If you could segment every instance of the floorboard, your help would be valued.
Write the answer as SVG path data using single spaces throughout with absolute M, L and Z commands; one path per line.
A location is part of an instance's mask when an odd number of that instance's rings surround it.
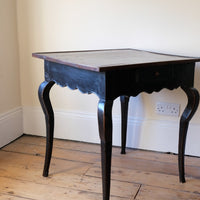
M 62 199 L 73 200 L 77 199 L 86 200 L 102 200 L 102 195 L 100 157 L 100 148 L 98 144 L 92 144 L 55 139 L 52 159 L 49 177 L 46 178 L 42 177 L 42 173 L 44 161 L 45 145 L 45 138 L 25 135 L 12 143 L 6 146 L 0 150 L 0 200 L 21 200 L 25 199 L 34 200 L 53 200 Z M 111 182 L 111 200 L 174 200 L 184 200 L 188 199 L 193 200 L 200 200 L 200 158 L 190 157 L 186 157 L 186 184 L 179 183 L 178 178 L 177 155 L 131 149 L 127 149 L 127 155 L 120 155 L 120 148 L 114 146 L 113 150 Z

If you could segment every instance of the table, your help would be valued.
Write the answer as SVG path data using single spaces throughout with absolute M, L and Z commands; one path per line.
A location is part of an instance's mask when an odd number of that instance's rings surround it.
M 185 182 L 184 163 L 184 158 L 186 138 L 189 122 L 197 109 L 199 102 L 199 95 L 197 90 L 193 88 L 194 78 L 195 62 L 200 61 L 200 58 L 185 57 L 181 56 L 167 55 L 132 49 L 112 49 L 110 50 L 76 51 L 61 52 L 33 53 L 33 56 L 44 60 L 45 81 L 39 86 L 39 99 L 45 115 L 46 123 L 46 135 L 47 133 L 45 162 L 43 176 L 48 176 L 53 144 L 54 120 L 54 114 L 49 95 L 50 90 L 55 83 L 62 87 L 66 86 L 74 90 L 78 89 L 83 93 L 94 93 L 99 97 L 98 110 L 98 118 L 99 132 L 101 143 L 101 158 L 102 172 L 103 200 L 109 200 L 110 194 L 110 183 L 112 148 L 112 108 L 113 102 L 117 97 L 121 97 L 123 118 L 124 128 L 126 124 L 127 101 L 130 96 L 136 96 L 142 92 L 151 93 L 155 91 L 157 92 L 164 88 L 172 90 L 176 88 L 181 87 L 186 94 L 188 99 L 188 103 L 180 119 L 178 156 L 179 172 L 179 178 L 181 182 Z M 123 141 L 125 141 L 125 130 L 123 131 Z M 124 147 L 126 142 L 123 142 Z M 124 153 L 123 146 L 122 153 Z

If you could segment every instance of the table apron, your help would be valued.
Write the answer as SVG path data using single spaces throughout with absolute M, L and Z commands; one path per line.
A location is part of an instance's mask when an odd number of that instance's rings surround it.
M 144 92 L 151 93 L 155 91 L 157 92 L 165 88 L 172 90 L 179 87 L 193 87 L 194 81 L 194 75 L 195 63 L 166 65 L 153 66 L 149 68 L 135 68 L 124 70 L 119 70 L 102 72 L 98 72 L 82 69 L 76 68 L 69 66 L 48 61 L 45 61 L 45 81 L 53 81 L 57 84 L 63 87 L 68 86 L 71 90 L 79 89 L 83 93 L 88 93 L 86 94 L 94 93 L 101 99 L 113 100 L 118 97 L 123 95 L 132 96 L 137 96 L 139 93 Z

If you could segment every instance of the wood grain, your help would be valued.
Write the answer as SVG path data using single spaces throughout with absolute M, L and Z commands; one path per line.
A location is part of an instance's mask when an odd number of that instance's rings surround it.
M 13 194 L 12 195 L 12 191 L 10 195 L 4 194 L 0 194 L 0 199 L 3 200 L 35 200 L 31 198 L 26 198 L 17 196 Z
M 113 167 L 112 170 L 112 179 L 115 180 L 125 181 L 132 182 L 143 185 L 149 185 L 154 186 L 159 188 L 160 187 L 171 189 L 179 190 L 196 193 L 198 190 L 199 192 L 200 184 L 200 179 L 196 178 L 187 177 L 188 180 L 187 180 L 186 184 L 179 183 L 178 178 L 178 174 L 177 176 L 173 175 L 168 175 L 160 173 L 141 171 L 143 170 L 135 170 L 125 169 L 117 167 Z M 96 176 L 100 177 L 100 167 L 93 167 L 88 170 L 86 175 L 91 176 Z
M 60 140 L 55 140 L 54 152 L 50 169 L 50 176 L 47 178 L 42 177 L 42 171 L 44 159 L 45 140 L 41 137 L 24 136 L 0 150 L 0 199 L 5 200 L 9 199 L 14 200 L 21 200 L 25 199 L 34 200 L 52 200 L 61 199 L 74 200 L 79 199 L 102 200 L 101 187 L 101 174 L 99 145 Z M 186 157 L 188 161 L 193 177 L 187 177 L 187 182 L 184 184 L 179 183 L 178 178 L 173 168 L 177 163 L 177 156 L 175 155 L 152 152 L 128 149 L 127 155 L 120 155 L 120 148 L 114 147 L 115 151 L 113 157 L 113 164 L 111 176 L 111 200 L 170 200 L 174 199 L 179 200 L 184 200 L 188 199 L 195 200 L 200 199 L 200 195 L 199 190 L 200 186 L 199 171 L 191 170 L 200 167 L 192 164 L 199 162 L 199 158 Z M 162 172 L 159 168 L 165 165 L 170 166 L 166 172 Z M 78 154 L 71 160 L 71 154 Z M 84 159 L 81 159 L 82 155 Z
M 68 188 L 75 190 L 84 191 L 101 194 L 101 178 L 97 177 L 85 176 L 85 174 L 90 167 L 90 165 L 82 164 L 75 162 L 68 162 L 68 163 L 61 161 L 57 168 L 61 168 L 62 164 L 66 166 L 66 168 L 58 171 L 53 171 L 48 178 L 41 177 L 41 170 L 34 166 L 35 161 L 40 164 L 42 168 L 43 161 L 38 157 L 29 155 L 25 155 L 23 160 L 26 162 L 22 162 L 21 159 L 18 163 L 18 159 L 15 159 L 14 162 L 10 160 L 4 163 L 8 164 L 0 166 L 0 177 L 6 177 L 12 179 L 31 182 L 33 183 L 58 187 L 64 188 L 66 184 Z M 131 183 L 124 181 L 113 181 L 111 189 L 111 195 L 115 196 L 124 197 L 128 198 L 138 190 L 140 184 Z M 8 152 L 4 152 L 5 156 L 1 154 L 2 157 L 12 157 L 12 153 Z M 29 160 L 29 165 L 25 164 Z
M 116 147 L 113 147 L 112 152 L 113 152 L 113 156 L 118 156 L 122 158 L 124 157 L 129 159 L 133 158 L 144 159 L 148 160 L 164 162 L 177 164 L 177 159 L 178 159 L 177 155 L 173 154 L 163 153 L 159 152 L 149 151 L 134 149 L 127 148 L 126 153 L 128 154 L 121 156 L 120 153 L 120 148 Z M 60 148 L 68 150 L 78 151 L 85 152 L 96 153 L 100 154 L 100 145 L 98 144 L 94 144 L 82 142 L 72 141 L 60 139 L 54 139 L 54 147 L 56 148 Z M 43 137 L 25 135 L 16 141 L 15 140 L 15 144 L 21 143 L 24 144 L 42 146 L 44 147 L 46 144 L 46 139 Z M 200 166 L 200 158 L 197 157 L 187 156 L 185 158 L 186 161 L 186 165 L 191 165 Z M 9 149 L 11 146 L 10 144 Z
M 149 186 L 142 186 L 137 196 L 136 200 L 147 200 L 147 196 L 148 198 L 148 200 L 174 200 L 178 199 L 185 200 L 199 200 L 200 198 L 200 194 L 196 193 L 190 194 L 192 193 L 181 191 L 179 191 L 171 189 L 159 188 L 159 189 L 155 187 Z
M 178 175 L 178 159 L 177 155 L 170 155 L 162 153 L 134 150 L 129 149 L 126 155 L 121 155 L 119 147 L 112 150 L 114 151 L 112 159 L 112 166 L 121 168 L 137 170 L 142 170 L 148 172 L 157 172 L 165 174 L 174 175 Z M 65 142 L 61 140 L 55 140 L 55 149 L 53 152 L 53 158 L 57 158 L 75 161 L 86 163 L 95 163 L 94 166 L 100 166 L 100 158 L 99 145 L 95 145 L 91 144 L 76 142 L 66 142 L 66 144 L 70 143 L 70 145 L 61 145 Z M 26 144 L 22 141 L 24 140 L 20 140 L 4 148 L 4 150 L 22 153 L 28 153 L 30 154 L 44 156 L 44 149 L 45 147 L 43 143 L 40 143 L 40 146 L 35 145 L 33 140 L 30 144 Z M 186 156 L 186 175 L 193 177 L 200 178 L 200 158 Z M 147 168 L 146 165 L 151 166 L 151 168 Z M 80 149 L 83 148 L 84 152 Z M 86 149 L 88 145 L 88 149 Z
M 144 67 L 144 63 L 147 68 L 148 64 L 150 66 L 156 63 L 156 65 L 161 64 L 168 64 L 187 63 L 200 61 L 200 58 L 196 58 L 170 55 L 150 52 L 132 49 L 113 49 L 111 50 L 103 50 L 85 51 L 63 52 L 58 52 L 36 53 L 32 53 L 33 57 L 35 57 L 54 62 L 74 67 L 88 70 L 101 72 L 111 70 L 122 69 L 126 69 L 136 67 Z

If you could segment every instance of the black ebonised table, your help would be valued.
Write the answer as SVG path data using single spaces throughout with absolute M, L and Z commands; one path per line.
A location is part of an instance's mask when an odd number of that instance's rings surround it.
M 164 88 L 172 90 L 176 88 L 181 87 L 186 94 L 188 99 L 188 103 L 181 117 L 180 122 L 178 155 L 179 171 L 179 177 L 181 182 L 185 182 L 184 163 L 184 159 L 186 136 L 189 122 L 197 109 L 199 102 L 199 95 L 197 90 L 193 88 L 195 63 L 200 61 L 200 58 L 196 58 L 168 55 L 161 54 L 131 49 L 117 49 L 113 50 L 102 50 L 88 51 L 66 52 L 38 53 L 34 53 L 33 56 L 39 58 L 44 59 L 45 81 L 39 86 L 39 97 L 46 119 L 46 129 L 47 137 L 45 162 L 43 176 L 48 176 L 50 162 L 51 158 L 53 142 L 54 122 L 54 115 L 49 96 L 49 92 L 51 88 L 55 83 L 63 87 L 67 86 L 72 89 L 78 89 L 84 93 L 94 93 L 99 97 L 98 112 L 98 117 L 99 131 L 101 143 L 102 172 L 103 190 L 103 200 L 109 200 L 110 192 L 111 154 L 112 156 L 112 108 L 113 102 L 117 97 L 121 96 L 123 126 L 122 141 L 122 153 L 125 153 L 125 149 L 127 114 L 127 104 L 129 96 L 136 96 L 142 92 L 152 93 L 153 91 L 157 92 Z

